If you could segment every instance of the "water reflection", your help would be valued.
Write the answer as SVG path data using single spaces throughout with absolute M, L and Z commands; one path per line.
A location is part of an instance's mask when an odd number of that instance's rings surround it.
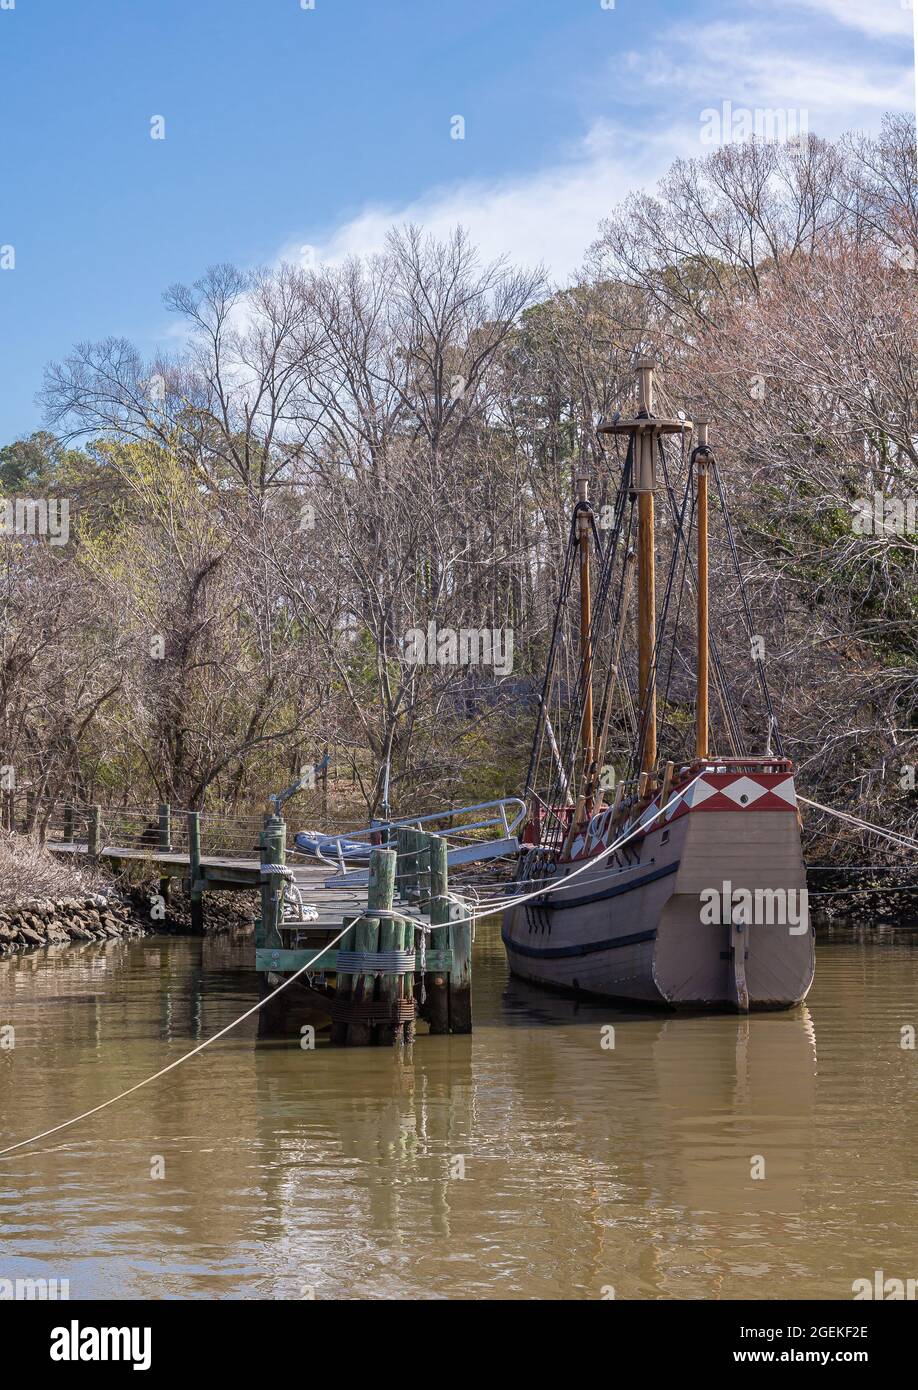
M 575 1003 L 508 979 L 500 942 L 483 934 L 476 945 L 476 1032 L 465 1038 L 420 1038 L 411 1051 L 300 1049 L 294 1041 L 257 1041 L 253 1020 L 177 1072 L 75 1129 L 0 1161 L 0 1274 L 70 1277 L 72 1296 L 285 1297 L 502 1297 L 645 1297 L 847 1297 L 852 1280 L 880 1268 L 904 1278 L 918 1273 L 914 1230 L 915 1054 L 899 1047 L 901 1024 L 914 1021 L 918 951 L 905 937 L 856 942 L 837 935 L 822 945 L 810 1007 L 752 1018 L 649 1015 Z M 16 1048 L 0 1054 L 0 1128 L 7 1143 L 97 1104 L 221 1028 L 257 997 L 248 942 L 221 938 L 203 943 L 167 938 L 49 950 L 0 963 L 0 1022 L 15 1022 Z M 165 1176 L 152 1176 L 159 1155 Z

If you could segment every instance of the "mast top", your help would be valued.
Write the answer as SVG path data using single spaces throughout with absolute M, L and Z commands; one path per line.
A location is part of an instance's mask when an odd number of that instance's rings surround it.
M 597 428 L 597 434 L 637 435 L 646 433 L 659 434 L 675 434 L 693 430 L 692 420 L 656 416 L 653 411 L 654 403 L 654 377 L 655 363 L 653 358 L 647 355 L 640 355 L 635 362 L 638 378 L 639 409 L 637 415 L 630 419 L 623 419 L 616 415 L 607 423 L 600 424 Z
M 577 469 L 574 476 L 577 500 L 586 502 L 588 499 L 589 482 L 592 477 L 592 469 L 585 465 L 581 465 Z

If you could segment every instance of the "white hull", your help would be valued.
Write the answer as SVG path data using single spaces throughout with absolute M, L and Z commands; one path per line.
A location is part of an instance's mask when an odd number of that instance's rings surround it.
M 562 865 L 556 879 L 572 879 L 568 886 L 506 911 L 502 935 L 513 974 L 534 983 L 581 994 L 675 1008 L 786 1008 L 800 1002 L 809 990 L 814 973 L 814 939 L 805 909 L 805 877 L 796 812 L 791 804 L 772 807 L 777 798 L 769 794 L 769 809 L 747 809 L 713 810 L 710 799 L 683 806 L 675 819 L 663 820 L 632 846 L 631 865 L 610 856 L 594 866 L 588 858 Z M 772 921 L 705 921 L 704 890 L 721 892 L 725 881 L 735 890 L 779 890 L 777 901 L 796 905 L 797 919 Z M 720 777 L 714 793 L 720 804 L 736 782 Z

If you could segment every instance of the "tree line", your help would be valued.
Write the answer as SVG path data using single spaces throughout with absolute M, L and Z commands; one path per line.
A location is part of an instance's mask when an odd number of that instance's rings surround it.
M 248 273 L 224 264 L 164 296 L 185 327 L 183 350 L 147 361 L 123 338 L 81 344 L 47 371 L 42 393 L 47 429 L 0 449 L 0 490 L 5 498 L 67 498 L 70 532 L 65 545 L 6 523 L 0 551 L 0 752 L 7 786 L 32 793 L 33 816 L 62 798 L 250 810 L 304 769 L 330 760 L 329 823 L 378 813 L 387 761 L 394 813 L 512 793 L 521 788 L 578 469 L 589 468 L 597 506 L 614 496 L 620 462 L 594 433 L 600 418 L 633 409 L 635 354 L 658 357 L 662 406 L 706 418 L 731 501 L 764 659 L 787 749 L 816 797 L 915 831 L 917 539 L 914 530 L 918 425 L 918 189 L 913 122 L 888 116 L 878 136 L 732 144 L 674 165 L 658 186 L 611 210 L 570 285 L 552 288 L 540 270 L 483 261 L 461 228 L 441 242 L 412 227 L 392 230 L 383 254 L 310 269 L 286 264 Z M 752 722 L 754 677 L 728 557 L 715 547 L 711 589 L 732 697 Z M 512 633 L 513 668 L 407 659 L 407 632 Z M 686 645 L 672 696 L 675 728 L 691 694 L 692 651 Z

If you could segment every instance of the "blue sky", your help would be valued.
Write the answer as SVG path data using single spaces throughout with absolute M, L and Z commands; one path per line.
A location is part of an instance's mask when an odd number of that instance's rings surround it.
M 522 263 L 543 262 L 560 282 L 575 269 L 601 218 L 630 188 L 652 184 L 674 157 L 701 155 L 700 112 L 724 103 L 807 112 L 808 129 L 832 135 L 849 128 L 876 129 L 884 109 L 914 109 L 913 17 L 901 0 L 621 0 L 608 9 L 598 0 L 317 0 L 310 11 L 297 0 L 0 0 L 0 247 L 14 247 L 15 267 L 0 271 L 0 445 L 41 425 L 35 398 L 47 361 L 64 356 L 75 341 L 124 335 L 150 353 L 177 332 L 159 298 L 169 283 L 192 280 L 210 263 L 265 264 L 284 256 L 323 259 L 376 249 L 390 224 L 412 218 L 439 232 L 461 220 L 489 257 L 506 252 Z M 451 117 L 465 119 L 465 140 L 451 139 Z M 165 140 L 149 138 L 154 116 L 165 121 Z

